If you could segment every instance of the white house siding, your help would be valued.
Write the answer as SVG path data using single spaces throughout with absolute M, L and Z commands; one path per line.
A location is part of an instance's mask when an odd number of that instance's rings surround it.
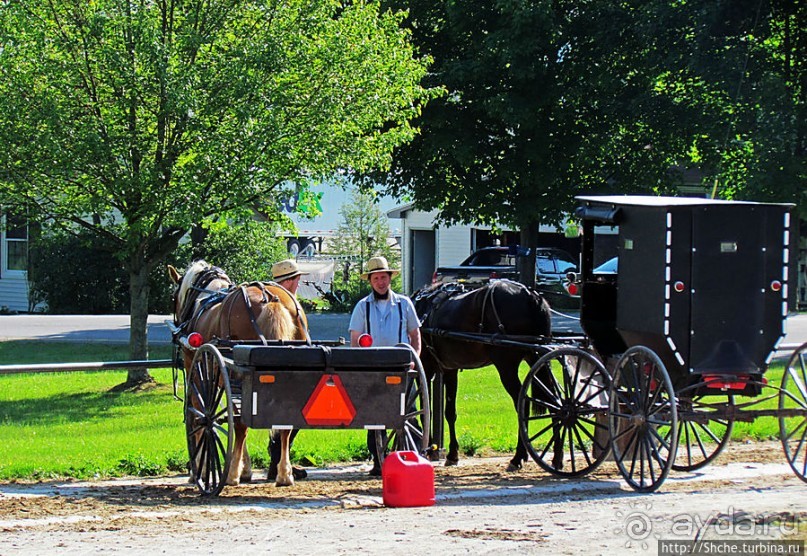
M 29 310 L 28 296 L 28 288 L 27 279 L 14 277 L 12 278 L 0 278 L 0 309 L 6 308 L 11 311 L 26 312 Z
M 390 210 L 386 215 L 391 218 L 400 218 L 402 231 L 401 239 L 403 291 L 411 292 L 417 289 L 422 284 L 412 284 L 413 248 L 411 244 L 413 230 L 435 230 L 435 253 L 434 268 L 441 266 L 453 266 L 457 265 L 470 255 L 474 249 L 473 240 L 473 229 L 490 229 L 490 227 L 463 225 L 458 225 L 446 227 L 435 225 L 436 211 L 426 212 L 413 210 L 412 205 L 406 205 Z

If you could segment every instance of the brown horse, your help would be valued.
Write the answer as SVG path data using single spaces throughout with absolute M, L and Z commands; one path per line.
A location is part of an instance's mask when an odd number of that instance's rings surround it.
M 526 359 L 532 363 L 537 359 L 535 350 L 497 344 L 491 341 L 467 341 L 479 335 L 480 339 L 493 340 L 498 336 L 549 337 L 551 330 L 550 306 L 537 292 L 519 283 L 506 280 L 494 280 L 479 288 L 469 290 L 461 283 L 451 283 L 428 287 L 413 294 L 415 307 L 423 327 L 423 347 L 421 357 L 425 372 L 430 379 L 438 372 L 442 373 L 445 387 L 445 414 L 450 436 L 446 465 L 457 465 L 459 457 L 459 447 L 455 428 L 457 416 L 456 401 L 459 369 L 473 369 L 493 364 L 497 370 L 502 384 L 512 399 L 516 409 L 521 386 L 518 371 L 521 361 Z M 519 437 L 516 452 L 507 470 L 519 470 L 528 457 L 526 447 Z
M 204 342 L 251 340 L 259 340 L 265 343 L 269 340 L 308 340 L 307 318 L 294 295 L 278 284 L 271 282 L 252 282 L 235 286 L 223 271 L 200 259 L 190 264 L 183 276 L 170 264 L 167 271 L 177 287 L 174 295 L 175 315 L 174 324 L 182 337 L 194 332 L 201 334 Z M 235 439 L 232 456 L 232 461 L 226 481 L 227 486 L 251 481 L 251 462 L 245 444 L 247 428 L 237 417 L 235 423 Z M 281 432 L 281 459 L 278 466 L 276 486 L 289 486 L 294 484 L 289 452 L 289 429 Z M 192 365 L 194 350 L 182 346 L 183 362 L 187 377 Z

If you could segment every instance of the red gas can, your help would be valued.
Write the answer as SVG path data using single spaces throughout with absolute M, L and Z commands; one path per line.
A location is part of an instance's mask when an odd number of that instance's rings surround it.
M 413 451 L 397 451 L 389 454 L 384 460 L 382 468 L 382 481 L 383 501 L 386 506 L 399 507 L 432 506 L 435 502 L 434 470 L 430 462 Z

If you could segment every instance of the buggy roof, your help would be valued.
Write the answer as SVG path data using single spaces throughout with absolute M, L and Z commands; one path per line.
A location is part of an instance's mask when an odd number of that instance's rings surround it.
M 689 197 L 683 197 L 628 195 L 605 195 L 601 196 L 577 196 L 576 199 L 582 202 L 589 202 L 603 204 L 630 206 L 662 207 L 683 206 L 697 206 L 738 204 L 755 205 L 766 205 L 795 206 L 791 204 L 781 203 L 762 203 L 746 201 L 733 201 L 718 199 L 713 199 Z

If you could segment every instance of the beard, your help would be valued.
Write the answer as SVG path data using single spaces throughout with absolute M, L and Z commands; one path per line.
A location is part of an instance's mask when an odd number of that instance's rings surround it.
M 383 294 L 381 294 L 374 289 L 373 288 L 373 293 L 374 299 L 378 300 L 382 300 L 389 299 L 389 290 L 388 290 Z

